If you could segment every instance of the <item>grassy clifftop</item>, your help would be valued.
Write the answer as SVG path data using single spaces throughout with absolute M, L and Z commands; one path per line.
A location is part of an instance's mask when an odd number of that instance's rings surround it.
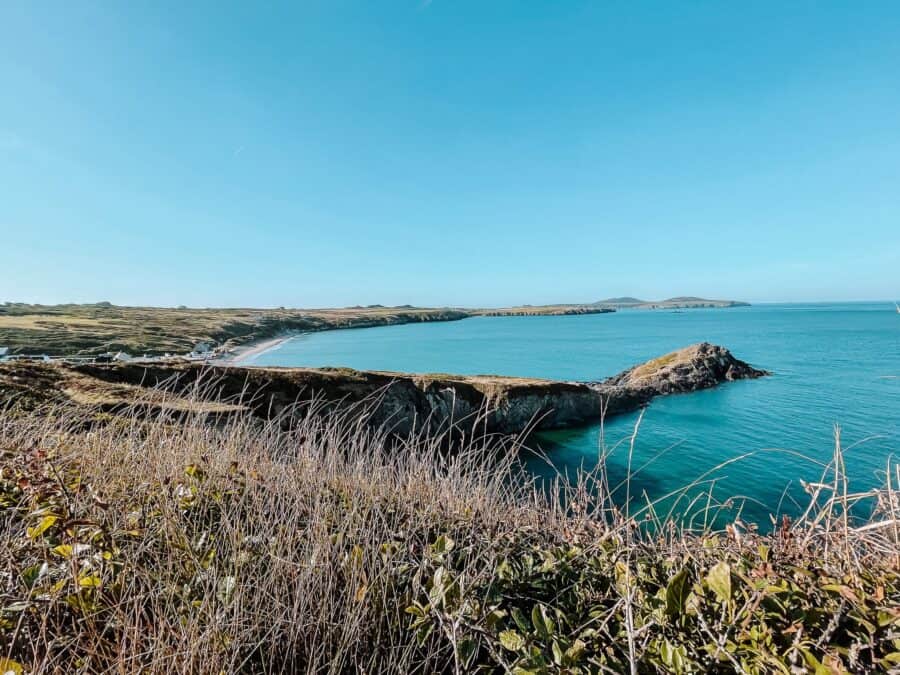
M 658 522 L 651 506 L 623 512 L 600 467 L 558 494 L 542 494 L 516 469 L 517 444 L 498 448 L 491 439 L 475 437 L 454 458 L 442 455 L 439 439 L 393 439 L 357 426 L 341 415 L 309 417 L 290 431 L 240 416 L 216 427 L 142 419 L 87 420 L 68 407 L 51 407 L 28 413 L 0 415 L 0 542 L 5 554 L 0 586 L 0 664 L 5 672 L 238 673 L 378 672 L 647 673 L 886 673 L 900 664 L 899 500 L 890 487 L 856 495 L 844 486 L 840 454 L 822 480 L 810 487 L 810 508 L 798 521 L 783 521 L 772 535 L 761 535 L 736 519 L 723 531 L 683 529 L 678 522 Z M 853 520 L 846 508 L 859 501 L 870 503 L 870 519 Z
M 115 306 L 108 303 L 55 305 L 50 306 L 19 303 L 0 304 L 0 347 L 9 347 L 13 353 L 46 354 L 52 356 L 89 356 L 107 352 L 123 351 L 136 355 L 184 354 L 201 341 L 216 347 L 232 347 L 292 332 L 380 326 L 421 322 L 458 320 L 474 316 L 557 315 L 606 312 L 610 309 L 571 305 L 535 306 L 485 310 L 479 309 L 396 307 L 373 306 L 330 309 L 213 309 L 130 307 Z
M 265 419 L 300 403 L 308 406 L 312 400 L 322 407 L 365 410 L 372 424 L 389 424 L 398 432 L 407 433 L 414 428 L 432 432 L 453 422 L 505 433 L 520 433 L 531 427 L 541 429 L 577 426 L 597 417 L 634 410 L 660 395 L 699 390 L 737 379 L 761 377 L 767 374 L 735 358 L 727 349 L 702 342 L 641 365 L 599 383 L 582 383 L 487 375 L 412 374 L 332 368 L 246 368 L 179 361 L 107 364 L 82 364 L 17 361 L 0 364 L 0 404 L 18 401 L 31 408 L 50 401 L 100 406 L 109 413 L 139 403 L 150 409 L 178 411 L 191 409 L 189 397 L 208 390 L 211 400 L 203 403 L 204 410 L 221 412 L 247 410 Z
M 470 313 L 451 309 L 393 308 L 380 307 L 312 310 L 278 309 L 184 309 L 115 306 L 105 303 L 86 305 L 52 305 L 0 304 L 0 346 L 10 347 L 12 351 L 53 355 L 90 355 L 119 350 L 138 355 L 188 352 L 199 342 L 208 342 L 213 346 L 230 346 L 247 343 L 292 331 L 307 331 L 374 326 L 426 321 L 445 321 L 466 318 Z

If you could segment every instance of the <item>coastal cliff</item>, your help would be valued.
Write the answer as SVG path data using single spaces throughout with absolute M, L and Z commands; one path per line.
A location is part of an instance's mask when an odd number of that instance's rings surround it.
M 734 357 L 727 349 L 702 342 L 652 360 L 601 382 L 569 382 L 496 376 L 419 375 L 334 368 L 251 368 L 178 362 L 138 364 L 73 364 L 13 363 L 0 367 L 0 401 L 17 396 L 34 400 L 66 400 L 114 411 L 139 403 L 152 409 L 180 413 L 202 404 L 201 413 L 230 414 L 243 410 L 264 418 L 282 417 L 286 425 L 313 403 L 322 409 L 342 409 L 402 435 L 419 429 L 434 434 L 451 426 L 464 430 L 478 429 L 493 433 L 518 433 L 531 429 L 547 429 L 577 426 L 606 415 L 613 415 L 638 409 L 656 396 L 700 390 L 733 380 L 760 377 L 767 374 Z

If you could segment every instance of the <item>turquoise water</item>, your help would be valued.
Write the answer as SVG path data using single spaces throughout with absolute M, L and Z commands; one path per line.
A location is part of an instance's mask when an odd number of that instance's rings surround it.
M 737 357 L 774 372 L 774 377 L 726 384 L 715 390 L 658 398 L 646 410 L 633 452 L 632 467 L 648 465 L 632 480 L 632 496 L 644 491 L 653 499 L 684 486 L 725 461 L 750 452 L 757 453 L 714 472 L 716 496 L 745 496 L 743 517 L 765 524 L 771 511 L 795 513 L 803 496 L 797 479 L 816 480 L 822 471 L 810 461 L 782 451 L 790 451 L 827 462 L 832 455 L 834 426 L 840 424 L 848 473 L 859 488 L 881 483 L 889 454 L 900 453 L 900 317 L 889 303 L 850 303 L 846 304 L 766 305 L 721 310 L 655 311 L 622 311 L 614 314 L 577 316 L 476 318 L 460 321 L 326 332 L 299 336 L 256 358 L 252 365 L 333 366 L 413 372 L 514 375 L 573 380 L 597 380 L 682 346 L 704 340 L 728 347 Z M 540 434 L 533 442 L 544 450 L 556 469 L 537 459 L 528 460 L 529 469 L 542 476 L 596 463 L 600 441 L 600 425 Z M 603 431 L 605 446 L 614 449 L 607 464 L 614 482 L 624 474 L 627 466 L 627 441 L 638 416 L 626 415 L 606 421 Z

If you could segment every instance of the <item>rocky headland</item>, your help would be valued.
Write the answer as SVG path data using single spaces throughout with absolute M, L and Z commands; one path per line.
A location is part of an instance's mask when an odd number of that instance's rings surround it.
M 702 342 L 652 360 L 601 382 L 569 382 L 497 376 L 421 375 L 333 368 L 253 368 L 180 362 L 143 364 L 84 364 L 17 362 L 0 365 L 0 404 L 19 399 L 32 407 L 52 401 L 90 406 L 113 413 L 139 406 L 152 411 L 198 412 L 227 416 L 242 411 L 264 418 L 282 417 L 286 426 L 314 400 L 321 410 L 341 408 L 350 414 L 364 416 L 370 424 L 388 427 L 402 435 L 417 429 L 437 433 L 451 426 L 465 430 L 477 427 L 489 433 L 520 433 L 528 430 L 574 427 L 606 415 L 620 414 L 644 406 L 657 396 L 695 391 L 733 380 L 761 377 L 768 374 L 734 357 L 727 349 Z
M 764 370 L 757 369 L 736 357 L 725 347 L 703 342 L 676 351 L 636 366 L 608 379 L 588 385 L 608 402 L 608 414 L 630 411 L 647 404 L 655 397 L 677 393 L 686 393 L 714 387 L 722 383 L 738 380 L 759 378 L 771 374 Z

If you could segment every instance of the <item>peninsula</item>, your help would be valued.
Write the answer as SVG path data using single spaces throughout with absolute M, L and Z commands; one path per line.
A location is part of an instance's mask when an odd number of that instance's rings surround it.
M 125 364 L 14 362 L 0 364 L 0 407 L 21 402 L 32 409 L 46 403 L 68 403 L 112 413 L 133 411 L 136 405 L 149 411 L 174 413 L 199 412 L 217 416 L 247 413 L 267 419 L 303 414 L 311 401 L 323 412 L 339 409 L 359 412 L 368 424 L 403 435 L 424 428 L 431 434 L 442 433 L 450 424 L 465 429 L 482 428 L 485 432 L 511 434 L 528 430 L 574 427 L 602 417 L 635 410 L 658 396 L 710 388 L 727 381 L 760 377 L 769 374 L 734 357 L 726 348 L 702 342 L 646 362 L 606 380 L 595 382 L 570 382 L 486 375 L 409 374 L 339 368 L 253 368 L 180 362 L 139 363 Z

